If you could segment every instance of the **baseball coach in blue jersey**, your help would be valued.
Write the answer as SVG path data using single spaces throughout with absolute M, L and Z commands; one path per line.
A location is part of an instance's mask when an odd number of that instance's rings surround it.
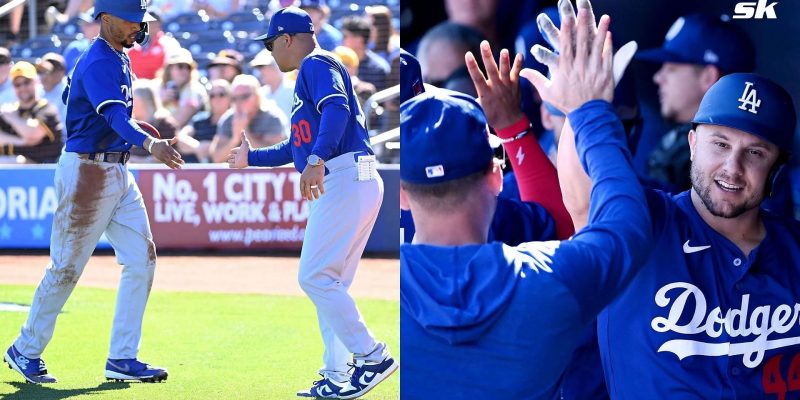
M 57 317 L 76 284 L 101 235 L 106 234 L 122 267 L 117 304 L 112 328 L 110 349 L 105 371 L 106 379 L 158 382 L 167 378 L 167 371 L 141 362 L 137 358 L 141 336 L 143 315 L 152 284 L 156 260 L 156 252 L 141 193 L 126 165 L 133 145 L 144 148 L 160 161 L 172 168 L 179 168 L 184 163 L 170 141 L 157 139 L 144 132 L 132 118 L 131 63 L 124 50 L 146 39 L 147 24 L 152 18 L 146 11 L 146 2 L 137 0 L 97 0 L 94 18 L 101 20 L 101 33 L 81 55 L 62 97 L 67 107 L 67 136 L 65 150 L 56 166 L 55 183 L 58 202 L 54 215 L 50 249 L 51 261 L 36 291 L 28 318 L 19 335 L 4 357 L 9 366 L 31 383 L 51 383 L 57 381 L 49 373 L 40 357 L 53 334 Z
M 471 97 L 446 91 L 430 91 L 401 104 L 401 144 L 404 154 L 401 169 L 401 206 L 412 209 L 417 230 L 413 244 L 401 244 L 401 348 L 403 359 L 401 389 L 403 399 L 550 399 L 555 397 L 561 375 L 583 330 L 603 307 L 632 279 L 650 249 L 651 229 L 644 195 L 631 168 L 623 127 L 609 102 L 613 95 L 609 25 L 608 17 L 602 18 L 595 41 L 589 40 L 588 18 L 578 25 L 578 35 L 563 34 L 560 48 L 576 49 L 559 54 L 552 82 L 539 74 L 535 84 L 551 103 L 560 105 L 577 132 L 575 139 L 583 166 L 592 177 L 612 177 L 595 180 L 588 226 L 567 241 L 529 242 L 514 248 L 497 242 L 485 243 L 502 180 L 501 171 L 489 144 L 486 118 L 480 106 Z
M 291 138 L 271 147 L 251 149 L 246 136 L 242 131 L 242 145 L 232 150 L 228 162 L 233 169 L 249 166 L 280 166 L 292 162 L 301 175 L 300 184 L 301 193 L 311 204 L 301 253 L 298 279 L 301 287 L 316 306 L 320 330 L 325 347 L 321 379 L 314 382 L 311 388 L 296 393 L 301 397 L 311 397 L 351 399 L 360 397 L 397 370 L 398 364 L 390 354 L 385 343 L 377 341 L 367 327 L 348 291 L 381 205 L 383 193 L 383 181 L 378 173 L 366 126 L 366 119 L 360 107 L 347 68 L 330 53 L 319 48 L 309 15 L 299 8 L 289 7 L 278 11 L 272 17 L 267 34 L 260 37 L 282 71 L 287 72 L 299 69 L 291 115 Z

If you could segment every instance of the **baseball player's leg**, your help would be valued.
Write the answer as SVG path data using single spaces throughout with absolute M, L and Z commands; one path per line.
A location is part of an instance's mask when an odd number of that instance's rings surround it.
M 348 349 L 336 335 L 332 328 L 318 311 L 318 321 L 320 330 L 324 345 L 323 366 L 319 372 L 322 376 L 338 382 L 344 382 L 350 379 L 349 364 L 352 360 L 352 355 Z
M 126 188 L 125 195 L 113 216 L 106 233 L 122 268 L 115 313 L 112 330 L 109 359 L 136 359 L 142 328 L 142 319 L 152 284 L 156 260 L 156 253 L 142 196 L 131 174 L 126 172 Z
M 74 153 L 65 153 L 61 157 L 56 170 L 55 181 L 58 204 L 54 214 L 54 219 L 50 245 L 51 261 L 48 265 L 44 277 L 36 290 L 29 315 L 14 345 L 21 354 L 29 358 L 39 358 L 52 336 L 57 316 L 74 288 L 101 235 L 110 221 L 111 215 L 120 198 L 121 179 L 118 174 L 113 173 L 113 168 L 80 160 Z
M 326 194 L 312 203 L 300 261 L 299 279 L 300 285 L 316 306 L 320 319 L 324 319 L 349 351 L 356 354 L 368 354 L 375 346 L 374 338 L 367 328 L 353 300 L 346 291 L 354 275 L 358 260 L 353 258 L 353 248 L 366 239 L 374 223 L 382 198 L 379 182 L 371 181 L 360 182 L 355 180 L 356 169 L 355 167 L 329 174 L 325 179 Z M 333 340 L 329 340 L 325 346 L 334 346 Z

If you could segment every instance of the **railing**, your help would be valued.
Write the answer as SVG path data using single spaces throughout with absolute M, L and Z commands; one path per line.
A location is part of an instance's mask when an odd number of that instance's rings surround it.
M 10 0 L 9 2 L 1 6 L 0 7 L 0 17 L 4 16 L 11 12 L 15 8 L 21 6 L 27 2 L 28 7 L 29 27 L 29 38 L 32 38 L 36 36 L 38 32 L 37 19 L 37 4 L 36 0 Z

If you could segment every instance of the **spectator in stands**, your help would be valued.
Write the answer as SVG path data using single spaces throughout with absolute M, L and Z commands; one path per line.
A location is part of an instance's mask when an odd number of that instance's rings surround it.
M 61 122 L 58 116 L 58 110 L 44 99 L 37 97 L 36 85 L 38 76 L 34 65 L 24 61 L 19 61 L 10 69 L 10 76 L 17 98 L 17 102 L 0 107 L 0 155 L 23 155 L 26 162 L 47 163 L 52 163 L 56 162 L 61 152 L 63 143 Z
M 373 84 L 379 91 L 385 89 L 388 85 L 387 79 L 390 72 L 390 66 L 388 62 L 373 52 L 368 47 L 369 39 L 371 32 L 371 25 L 369 19 L 365 16 L 358 16 L 354 15 L 346 17 L 342 20 L 342 30 L 344 35 L 343 44 L 355 51 L 359 58 L 358 76 L 363 80 Z
M 475 1 L 455 0 L 445 0 L 445 7 L 449 22 L 469 27 L 478 31 L 491 43 L 498 44 L 497 13 L 499 0 L 487 0 Z
M 146 122 L 150 124 L 158 130 L 162 139 L 169 139 L 174 138 L 178 130 L 178 124 L 167 109 L 163 107 L 161 100 L 156 89 L 157 83 L 153 81 L 144 79 L 137 79 L 132 83 L 133 107 L 132 115 L 134 119 Z M 145 163 L 160 163 L 149 152 L 142 148 L 136 147 L 131 148 L 131 161 Z
M 485 38 L 481 33 L 467 26 L 448 22 L 442 22 L 431 29 L 422 37 L 418 50 L 418 57 L 425 82 L 437 87 L 453 90 L 473 96 L 477 96 L 466 66 L 464 55 L 468 52 L 475 54 L 480 54 L 480 44 Z
M 162 30 L 161 16 L 155 12 L 151 11 L 148 13 L 155 18 L 155 21 L 149 22 L 149 29 L 150 37 L 147 43 L 143 46 L 135 43 L 133 48 L 128 51 L 128 55 L 131 61 L 131 69 L 137 78 L 148 79 L 152 80 L 156 78 L 158 73 L 165 65 L 168 58 L 176 53 L 181 47 L 179 43 L 170 35 L 165 34 Z
M 19 42 L 20 36 L 20 31 L 22 19 L 25 7 L 23 3 L 18 6 L 13 8 L 8 15 L 9 15 L 9 30 L 7 34 L 6 33 L 5 44 L 6 46 L 10 46 Z
M 231 14 L 241 10 L 240 0 L 194 0 L 193 4 L 194 10 L 203 10 L 210 18 L 217 19 L 223 19 Z
M 344 46 L 338 46 L 333 52 L 341 59 L 342 63 L 346 66 L 351 77 L 351 81 L 361 106 L 364 107 L 367 99 L 371 96 L 376 93 L 376 87 L 371 83 L 360 80 L 358 76 L 359 62 L 358 55 L 351 48 Z
M 343 38 L 343 33 L 327 22 L 332 12 L 324 0 L 300 0 L 299 7 L 308 13 L 312 20 L 314 27 L 314 31 L 318 42 L 321 48 L 328 51 L 333 51 L 337 46 L 341 45 Z
M 9 73 L 12 67 L 12 61 L 10 53 L 8 49 L 4 47 L 0 47 L 0 105 L 11 103 L 16 101 L 16 97 L 11 80 L 9 77 Z
M 159 10 L 163 21 L 169 21 L 179 15 L 194 12 L 193 4 L 194 0 L 152 0 L 148 8 L 148 12 L 152 14 L 152 10 Z
M 54 6 L 48 7 L 45 12 L 45 21 L 48 27 L 51 27 L 56 24 L 64 24 L 82 13 L 87 13 L 89 9 L 94 6 L 94 0 L 68 0 L 66 10 L 62 13 Z
M 197 112 L 205 109 L 208 101 L 205 87 L 199 82 L 199 74 L 191 54 L 188 50 L 181 48 L 167 60 L 167 64 L 164 69 L 161 84 L 161 98 L 165 108 L 171 113 L 179 126 L 184 126 L 193 116 Z
M 259 52 L 249 64 L 254 70 L 254 75 L 258 77 L 262 86 L 259 91 L 260 95 L 265 99 L 274 101 L 287 117 L 291 114 L 295 83 L 287 79 L 276 63 L 270 52 L 265 49 Z
M 243 72 L 242 68 L 243 56 L 238 51 L 231 49 L 225 49 L 220 51 L 207 67 L 209 80 L 222 79 L 232 82 L 235 77 Z
M 223 79 L 212 80 L 208 89 L 210 110 L 196 113 L 191 122 L 180 130 L 179 135 L 178 149 L 186 163 L 210 162 L 209 146 L 217 131 L 220 119 L 231 106 L 231 87 L 229 82 Z
M 372 49 L 378 55 L 391 64 L 391 60 L 399 53 L 400 43 L 399 35 L 396 33 L 392 24 L 392 15 L 391 11 L 388 7 L 381 5 L 376 6 L 369 6 L 365 8 L 366 15 L 370 18 L 372 27 L 370 41 L 373 44 Z
M 44 91 L 43 98 L 45 99 L 58 110 L 59 119 L 62 123 L 62 133 L 66 134 L 66 106 L 62 100 L 62 94 L 67 85 L 65 66 L 65 61 L 63 57 L 56 53 L 51 52 L 45 54 L 37 61 L 36 68 Z
M 257 78 L 251 75 L 238 75 L 233 81 L 231 88 L 231 99 L 234 105 L 220 118 L 218 130 L 210 146 L 210 151 L 213 161 L 219 163 L 225 161 L 233 148 L 240 145 L 241 131 L 245 130 L 251 142 L 252 148 L 265 147 L 278 143 L 287 138 L 288 124 L 286 115 L 272 102 L 262 102 L 258 92 L 260 85 Z
M 100 25 L 99 20 L 95 20 L 90 13 L 79 14 L 79 21 L 82 34 L 81 38 L 70 43 L 61 54 L 64 56 L 67 75 L 70 75 L 79 57 L 89 46 L 92 40 L 100 34 Z

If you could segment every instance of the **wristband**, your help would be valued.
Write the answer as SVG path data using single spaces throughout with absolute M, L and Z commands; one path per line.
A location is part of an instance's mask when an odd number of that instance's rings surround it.
M 151 138 L 151 142 L 150 143 L 147 147 L 147 151 L 152 154 L 152 148 L 154 144 L 157 141 L 153 138 Z

